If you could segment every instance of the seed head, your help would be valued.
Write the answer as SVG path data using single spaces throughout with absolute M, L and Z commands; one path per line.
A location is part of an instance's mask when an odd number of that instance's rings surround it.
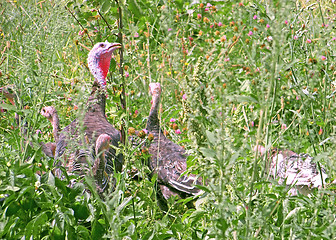
M 147 138 L 148 138 L 149 141 L 152 141 L 154 139 L 154 135 L 151 133 L 150 133 Z
M 145 147 L 141 150 L 143 154 L 147 154 L 148 152 L 148 148 Z
M 139 131 L 138 135 L 140 138 L 144 138 L 146 135 L 145 131 L 144 130 L 140 130 L 142 131 Z
M 135 133 L 135 129 L 132 127 L 131 126 L 128 130 L 129 135 L 134 135 Z

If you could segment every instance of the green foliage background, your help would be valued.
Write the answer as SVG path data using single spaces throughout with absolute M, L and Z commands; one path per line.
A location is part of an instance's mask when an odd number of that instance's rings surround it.
M 0 142 L 0 192 L 1 196 L 0 237 L 4 239 L 273 239 L 335 239 L 335 196 L 332 184 L 335 174 L 335 51 L 335 5 L 330 1 L 208 1 L 134 1 L 9 1 L 0 2 L 0 86 L 12 84 L 18 99 L 14 107 L 1 95 Z M 172 140 L 183 145 L 191 156 L 188 160 L 189 171 L 205 178 L 209 184 L 204 189 L 205 193 L 195 201 L 195 209 L 186 209 L 184 200 L 170 199 L 168 212 L 161 211 L 157 205 L 155 180 L 146 177 L 149 170 L 143 163 L 144 156 L 127 144 L 121 150 L 125 157 L 124 171 L 116 174 L 117 186 L 115 190 L 109 189 L 103 201 L 96 194 L 90 178 L 69 188 L 70 177 L 62 180 L 52 175 L 53 161 L 43 155 L 38 142 L 53 141 L 49 123 L 39 115 L 42 106 L 54 105 L 59 113 L 62 128 L 69 124 L 83 109 L 91 88 L 92 79 L 86 65 L 87 51 L 84 46 L 91 48 L 94 43 L 101 41 L 117 42 L 119 6 L 122 10 L 123 27 L 121 31 L 124 46 L 123 77 L 119 75 L 120 57 L 115 55 L 108 77 L 108 89 L 107 118 L 117 127 L 143 129 L 150 107 L 149 82 L 160 82 L 163 87 L 162 97 L 161 124 Z M 324 189 L 316 190 L 309 196 L 288 197 L 286 188 L 277 184 L 268 174 L 266 157 L 260 158 L 251 150 L 258 143 L 269 147 L 273 146 L 309 153 L 323 166 L 330 177 Z M 126 109 L 121 111 L 119 97 L 122 83 L 126 88 Z M 135 167 L 143 180 L 133 181 L 130 174 Z M 175 119 L 182 134 L 176 134 L 172 127 L 171 118 Z M 22 117 L 18 127 L 15 122 L 14 113 Z M 82 193 L 84 188 L 90 188 L 92 195 Z M 23 123 L 27 124 L 28 134 L 22 132 Z

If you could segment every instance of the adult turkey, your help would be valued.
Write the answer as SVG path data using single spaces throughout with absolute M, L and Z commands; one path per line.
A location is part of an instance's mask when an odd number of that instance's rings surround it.
M 150 94 L 152 95 L 152 104 L 146 127 L 149 132 L 153 134 L 154 138 L 149 147 L 148 151 L 151 156 L 149 160 L 149 166 L 153 173 L 153 174 L 157 174 L 159 187 L 164 198 L 167 199 L 173 196 L 185 197 L 189 195 L 195 195 L 199 194 L 201 190 L 194 185 L 202 185 L 201 179 L 192 174 L 188 176 L 183 174 L 187 169 L 187 162 L 186 164 L 187 155 L 184 148 L 178 145 L 165 137 L 160 127 L 160 124 L 158 116 L 158 112 L 160 101 L 161 91 L 161 87 L 160 83 L 149 83 Z
M 298 154 L 290 150 L 280 150 L 276 148 L 272 148 L 268 154 L 268 156 L 270 159 L 269 172 L 271 176 L 275 179 L 277 179 L 279 184 L 284 184 L 292 188 L 288 191 L 290 195 L 296 195 L 299 193 L 306 195 L 312 192 L 312 188 L 321 188 L 327 182 L 325 182 L 328 177 L 326 173 L 324 168 L 319 169 L 316 163 L 313 162 L 314 158 L 306 154 Z M 266 153 L 265 147 L 258 145 L 260 146 L 255 147 L 255 151 L 257 151 L 262 154 Z
M 86 171 L 90 165 L 88 161 L 92 164 L 91 159 L 92 153 L 97 146 L 95 146 L 96 140 L 100 135 L 107 134 L 110 138 L 111 145 L 118 146 L 120 139 L 120 132 L 112 126 L 107 120 L 105 115 L 106 95 L 106 77 L 109 69 L 112 53 L 122 45 L 118 43 L 100 42 L 93 47 L 88 56 L 88 64 L 90 71 L 95 79 L 93 85 L 91 94 L 87 102 L 86 110 L 84 114 L 76 119 L 62 130 L 58 135 L 56 143 L 55 159 L 58 165 L 63 165 L 66 169 L 68 173 L 76 173 L 80 175 L 85 175 Z M 114 170 L 121 171 L 122 165 L 122 155 L 116 156 L 116 152 L 114 148 L 110 148 L 105 154 L 106 160 L 106 172 L 109 176 Z

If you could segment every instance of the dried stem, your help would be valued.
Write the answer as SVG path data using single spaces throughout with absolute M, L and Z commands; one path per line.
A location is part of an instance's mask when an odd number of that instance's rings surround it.
M 72 16 L 77 22 L 81 27 L 84 31 L 85 28 L 84 27 L 79 21 L 76 17 L 66 5 L 65 7 Z M 94 45 L 92 39 L 90 37 L 88 32 L 86 31 L 85 31 L 88 37 L 91 42 L 92 46 Z
M 110 31 L 112 31 L 112 28 L 104 17 L 100 12 L 98 8 L 97 10 L 99 15 L 103 20 L 106 24 Z
M 118 24 L 118 40 L 121 45 L 121 48 L 119 49 L 120 61 L 120 65 L 119 72 L 121 76 L 122 80 L 120 87 L 121 87 L 120 102 L 121 100 L 121 107 L 125 112 L 126 108 L 126 104 L 125 85 L 124 79 L 123 62 L 123 49 L 124 51 L 123 41 L 122 28 L 123 30 L 122 15 L 122 10 L 118 0 L 115 0 L 115 1 L 118 6 L 119 17 Z M 123 128 L 125 121 L 123 118 L 123 122 L 121 125 L 121 141 L 124 145 L 126 137 L 124 127 Z

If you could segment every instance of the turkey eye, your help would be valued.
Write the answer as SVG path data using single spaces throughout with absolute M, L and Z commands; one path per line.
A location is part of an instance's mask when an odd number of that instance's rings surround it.
M 105 46 L 102 42 L 102 44 L 100 44 L 100 47 L 103 48 Z

